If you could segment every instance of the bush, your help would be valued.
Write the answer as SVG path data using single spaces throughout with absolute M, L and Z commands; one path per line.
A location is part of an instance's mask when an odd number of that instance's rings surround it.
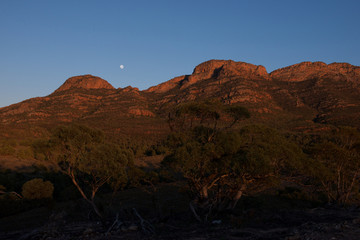
M 34 157 L 34 155 L 32 151 L 33 150 L 28 147 L 24 147 L 20 149 L 19 148 L 16 154 L 17 157 L 21 159 L 29 159 Z
M 29 199 L 35 199 L 52 198 L 54 188 L 53 184 L 49 181 L 43 181 L 43 179 L 37 178 L 31 180 L 26 182 L 22 187 L 22 194 L 24 198 Z
M 15 148 L 9 144 L 7 143 L 2 143 L 4 144 L 0 145 L 0 155 L 14 155 L 16 152 Z

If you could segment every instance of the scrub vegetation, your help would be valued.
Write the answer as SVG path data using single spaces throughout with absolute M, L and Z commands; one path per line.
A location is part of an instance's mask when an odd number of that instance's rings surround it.
M 48 219 L 60 215 L 68 221 L 98 221 L 100 224 L 96 231 L 100 234 L 116 234 L 120 231 L 137 230 L 148 237 L 160 236 L 164 226 L 173 226 L 178 229 L 192 222 L 205 226 L 220 223 L 239 228 L 252 224 L 255 220 L 248 211 L 274 211 L 308 209 L 329 204 L 340 207 L 358 206 L 360 202 L 360 133 L 358 129 L 350 127 L 332 127 L 325 131 L 310 134 L 287 132 L 261 124 L 244 124 L 244 119 L 252 119 L 249 112 L 245 107 L 224 105 L 214 101 L 198 101 L 178 105 L 168 113 L 168 124 L 171 131 L 169 135 L 155 144 L 147 145 L 117 138 L 113 139 L 99 130 L 82 125 L 70 124 L 54 128 L 50 137 L 38 139 L 27 144 L 24 154 L 44 163 L 21 171 L 1 169 L 0 178 L 0 218 L 6 219 L 45 207 L 37 224 L 18 222 L 21 227 L 32 227 L 43 224 Z M 18 144 L 4 141 L 1 145 L 1 152 L 14 153 Z M 138 159 L 160 159 L 157 164 L 151 161 L 141 165 L 136 163 Z M 257 221 L 266 221 L 266 215 L 256 214 Z

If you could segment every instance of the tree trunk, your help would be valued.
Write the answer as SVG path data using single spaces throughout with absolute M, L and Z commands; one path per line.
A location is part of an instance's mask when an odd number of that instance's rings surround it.
M 352 181 L 348 189 L 347 190 L 344 201 L 345 205 L 348 202 L 349 198 L 350 195 L 354 186 L 356 179 L 357 179 L 358 171 L 354 174 L 354 175 L 352 179 Z
M 90 201 L 89 202 L 93 208 L 96 214 L 101 218 L 103 217 L 101 213 L 100 212 L 100 211 L 96 205 L 94 201 L 94 199 L 93 199 Z
M 201 199 L 202 200 L 207 200 L 208 198 L 208 186 L 203 186 L 200 193 Z
M 238 202 L 242 196 L 244 191 L 245 191 L 246 187 L 245 183 L 244 185 L 243 183 L 240 188 L 235 195 L 229 207 L 229 209 L 234 209 L 236 206 Z
M 93 208 L 96 214 L 101 218 L 102 218 L 102 216 L 94 201 L 94 198 L 95 194 L 93 190 L 92 194 L 92 198 L 90 199 L 88 198 L 80 186 L 77 181 L 74 173 L 72 169 L 69 168 L 68 170 L 68 174 L 70 177 L 72 181 L 82 196 L 86 201 L 90 203 L 90 204 Z

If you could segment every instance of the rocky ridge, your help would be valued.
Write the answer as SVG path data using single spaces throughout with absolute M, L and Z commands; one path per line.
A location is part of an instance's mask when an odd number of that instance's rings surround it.
M 226 104 L 239 104 L 248 108 L 253 114 L 253 121 L 261 121 L 274 126 L 285 126 L 292 129 L 307 129 L 312 128 L 316 125 L 326 123 L 359 126 L 360 114 L 360 67 L 345 63 L 337 63 L 327 64 L 320 62 L 304 62 L 276 70 L 269 74 L 263 66 L 229 60 L 210 60 L 195 67 L 192 74 L 176 77 L 168 81 L 143 91 L 130 87 L 116 89 L 104 79 L 89 75 L 78 76 L 70 78 L 59 88 L 49 96 L 31 99 L 0 109 L 0 128 L 6 133 L 8 129 L 35 126 L 48 128 L 61 123 L 72 122 L 79 122 L 103 128 L 113 133 L 120 132 L 127 134 L 158 134 L 167 132 L 166 123 L 167 112 L 176 104 L 189 101 L 209 99 L 217 99 Z
M 196 66 L 192 74 L 190 75 L 185 75 L 178 77 L 176 77 L 166 82 L 150 88 L 145 91 L 149 92 L 162 93 L 170 90 L 176 88 L 184 89 L 200 81 L 213 78 L 218 79 L 229 77 L 240 76 L 247 79 L 253 79 L 268 80 L 269 76 L 265 68 L 260 65 L 258 66 L 251 64 L 243 62 L 237 62 L 230 60 L 210 60 Z
M 294 82 L 299 82 L 307 80 L 312 78 L 327 77 L 336 77 L 338 78 L 343 77 L 349 81 L 359 82 L 360 76 L 360 67 L 354 66 L 350 64 L 346 63 L 336 63 L 328 64 L 321 62 L 304 62 L 297 64 L 293 65 L 273 71 L 270 75 L 271 78 L 276 80 Z

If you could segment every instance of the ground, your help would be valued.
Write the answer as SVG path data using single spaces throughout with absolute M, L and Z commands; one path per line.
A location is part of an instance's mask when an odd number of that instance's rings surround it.
M 263 239 L 285 239 L 289 240 L 306 239 L 322 240 L 337 239 L 360 239 L 360 209 L 354 207 L 344 208 L 326 205 L 321 207 L 301 209 L 249 209 L 239 214 L 231 214 L 221 220 L 216 219 L 206 224 L 197 222 L 192 218 L 191 214 L 169 215 L 161 221 L 147 220 L 143 211 L 131 209 L 120 211 L 117 216 L 110 217 L 103 221 L 95 220 L 88 216 L 75 217 L 65 209 L 51 210 L 47 207 L 32 210 L 21 214 L 0 219 L 0 240 L 13 239 L 33 240 L 38 239 L 68 240 L 73 239 L 101 240 L 106 239 L 183 239 L 197 240 L 204 239 L 244 239 L 248 240 Z M 39 219 L 31 224 L 32 218 Z

